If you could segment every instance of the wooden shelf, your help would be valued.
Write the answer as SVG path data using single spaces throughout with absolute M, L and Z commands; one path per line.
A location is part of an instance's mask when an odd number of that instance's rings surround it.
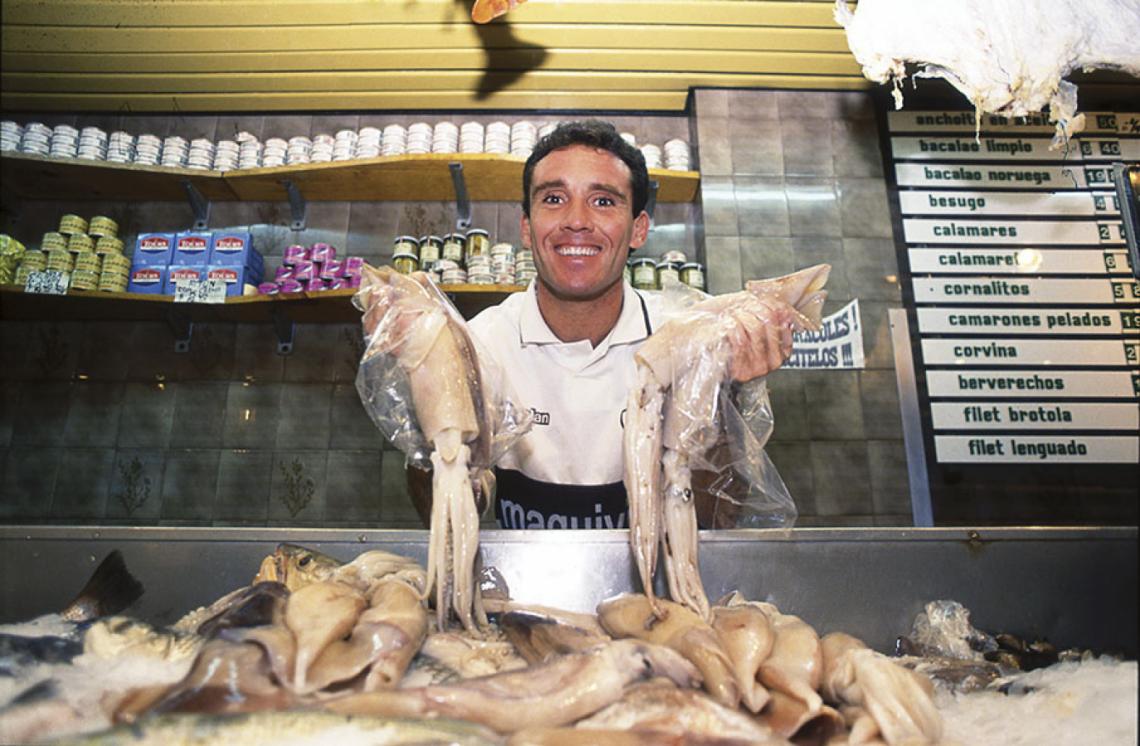
M 360 321 L 360 313 L 351 305 L 352 289 L 297 294 L 241 296 L 228 298 L 224 304 L 173 304 L 173 296 L 95 291 L 70 290 L 66 296 L 25 294 L 20 286 L 2 285 L 0 289 L 0 319 L 34 321 L 166 321 L 172 313 L 185 314 L 191 322 L 265 323 L 273 320 L 276 313 L 295 323 L 350 323 Z M 478 285 L 441 285 L 463 316 L 469 318 L 488 306 L 496 304 L 512 293 L 523 291 L 522 286 Z
M 184 181 L 192 183 L 205 198 L 216 201 L 279 201 L 288 199 L 283 182 L 289 179 L 308 201 L 449 201 L 455 199 L 448 163 L 461 162 L 471 201 L 520 201 L 524 159 L 508 155 L 482 154 L 437 154 L 393 156 L 356 160 L 221 172 L 71 159 L 55 159 L 34 155 L 5 153 L 0 159 L 0 180 L 5 198 L 47 200 L 111 200 L 178 201 L 187 199 Z M 689 202 L 694 201 L 699 183 L 698 172 L 651 169 L 650 178 L 659 182 L 657 202 Z

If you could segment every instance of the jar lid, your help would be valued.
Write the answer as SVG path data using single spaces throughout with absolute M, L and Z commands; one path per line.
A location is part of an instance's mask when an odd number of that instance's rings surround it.
M 651 267 L 655 266 L 654 259 L 647 257 L 633 259 L 628 262 L 630 267 L 650 266 Z
M 478 228 L 474 228 L 467 231 L 466 235 L 469 237 L 473 235 L 480 235 L 484 236 L 489 237 L 489 231 L 482 229 Z
M 659 269 L 663 268 L 680 269 L 682 265 L 682 262 L 672 261 L 661 261 L 656 264 L 656 267 Z
M 398 252 L 393 254 L 393 260 L 401 258 L 409 258 L 418 261 L 418 257 L 415 253 L 405 252 Z
M 444 241 L 450 241 L 448 240 L 463 242 L 465 241 L 465 235 L 461 233 L 449 233 L 444 236 Z
M 443 240 L 441 236 L 437 235 L 431 235 L 429 236 L 421 237 L 420 241 L 422 243 L 425 241 L 442 243 Z
M 681 265 L 681 270 L 692 269 L 696 269 L 700 270 L 703 269 L 701 264 L 696 262 L 689 262 Z
M 408 235 L 404 235 L 396 238 L 394 243 L 398 244 L 404 242 L 409 242 L 414 243 L 418 245 L 419 241 L 416 237 Z

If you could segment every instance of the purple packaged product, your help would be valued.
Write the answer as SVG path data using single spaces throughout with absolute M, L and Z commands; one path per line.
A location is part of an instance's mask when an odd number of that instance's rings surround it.
M 136 266 L 131 269 L 127 291 L 131 293 L 162 295 L 164 288 L 167 268 L 154 266 Z
M 301 261 L 294 265 L 292 273 L 293 279 L 301 281 L 306 281 L 318 278 L 319 268 L 317 264 L 309 261 Z
M 277 283 L 279 289 L 279 293 L 283 294 L 294 293 L 301 293 L 304 289 L 302 283 L 296 280 L 288 279 Z
M 163 294 L 168 295 L 175 295 L 175 284 L 182 281 L 191 280 L 202 281 L 205 277 L 205 266 L 187 266 L 171 265 L 169 269 L 164 287 Z
M 247 266 L 238 267 L 228 266 L 208 266 L 205 279 L 218 279 L 227 283 L 226 296 L 243 296 L 245 285 L 256 285 L 262 279 L 259 273 Z
M 309 261 L 311 256 L 309 249 L 300 245 L 291 245 L 286 248 L 283 257 L 283 264 L 288 265 L 292 265 L 299 261 Z
M 266 282 L 258 285 L 258 290 L 259 294 L 265 294 L 267 295 L 278 294 L 279 290 L 279 285 L 275 282 Z
M 342 278 L 342 288 L 346 287 L 349 288 L 359 288 L 361 283 L 361 276 L 359 274 L 348 277 Z
M 327 289 L 327 285 L 325 281 L 319 278 L 315 277 L 304 282 L 306 291 L 311 292 L 319 292 Z
M 327 281 L 327 290 L 338 290 L 347 287 L 344 283 L 344 278 L 335 278 Z
M 288 279 L 294 279 L 293 268 L 289 266 L 281 266 L 276 269 L 275 274 L 274 281 L 277 282 Z
M 181 232 L 175 235 L 174 248 L 170 264 L 174 266 L 193 266 L 204 267 L 208 262 L 211 250 L 212 234 L 207 232 Z
M 312 246 L 310 255 L 313 262 L 324 262 L 335 259 L 337 251 L 334 247 L 326 243 L 316 243 Z
M 138 267 L 166 267 L 170 264 L 175 241 L 175 233 L 140 233 L 137 238 L 135 251 L 132 257 L 132 265 Z
M 319 277 L 327 280 L 331 280 L 341 276 L 343 269 L 343 262 L 335 259 L 331 259 L 320 265 Z
M 343 259 L 342 273 L 344 277 L 358 276 L 360 275 L 364 261 L 363 257 L 355 256 L 350 256 Z

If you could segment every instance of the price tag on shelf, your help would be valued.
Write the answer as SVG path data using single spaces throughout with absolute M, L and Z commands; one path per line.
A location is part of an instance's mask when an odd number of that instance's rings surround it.
M 187 280 L 175 283 L 175 292 L 173 302 L 178 303 L 197 303 L 224 304 L 226 295 L 226 283 L 221 280 L 209 280 L 203 281 Z
M 58 270 L 46 270 L 44 271 L 33 271 L 29 273 L 24 286 L 24 292 L 28 293 L 62 295 L 66 295 L 69 284 L 69 274 Z

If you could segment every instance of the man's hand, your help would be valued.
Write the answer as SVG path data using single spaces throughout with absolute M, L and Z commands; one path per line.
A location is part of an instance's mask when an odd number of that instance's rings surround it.
M 743 306 L 728 309 L 738 320 L 728 338 L 731 349 L 730 377 L 736 382 L 745 382 L 767 374 L 783 365 L 791 355 L 793 348 L 793 330 L 802 327 L 801 316 L 792 305 L 776 298 L 752 298 Z

